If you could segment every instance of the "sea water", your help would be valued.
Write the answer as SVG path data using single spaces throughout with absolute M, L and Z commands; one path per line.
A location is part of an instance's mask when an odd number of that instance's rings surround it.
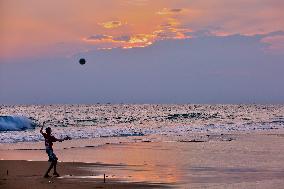
M 105 104 L 85 105 L 80 105 L 0 105 L 0 143 L 32 142 L 44 140 L 39 132 L 41 126 L 45 121 L 45 127 L 51 127 L 57 137 L 62 137 L 69 136 L 74 139 L 102 138 L 107 137 L 150 136 L 150 135 L 163 136 L 184 136 L 194 133 L 221 133 L 244 132 L 281 129 L 284 128 L 284 105 L 256 105 L 258 104 L 246 105 L 242 104 L 238 105 L 209 105 L 187 104 L 172 104 L 167 105 L 149 104 Z

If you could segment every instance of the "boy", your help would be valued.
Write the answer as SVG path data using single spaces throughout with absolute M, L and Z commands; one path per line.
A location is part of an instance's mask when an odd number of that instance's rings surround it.
M 45 140 L 46 153 L 48 154 L 49 160 L 47 161 L 51 162 L 51 163 L 47 171 L 44 176 L 46 178 L 51 177 L 48 175 L 51 169 L 54 168 L 54 172 L 53 175 L 57 177 L 59 177 L 59 175 L 56 170 L 57 161 L 58 159 L 54 153 L 53 150 L 52 145 L 53 147 L 53 142 L 59 141 L 60 142 L 64 141 L 64 139 L 58 139 L 55 137 L 51 135 L 52 130 L 50 129 L 52 128 L 48 127 L 46 129 L 46 133 L 43 132 L 43 125 L 40 130 L 40 132 L 43 136 Z

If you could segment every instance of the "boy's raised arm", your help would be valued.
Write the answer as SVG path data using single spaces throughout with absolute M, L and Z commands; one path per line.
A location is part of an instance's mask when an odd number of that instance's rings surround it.
M 40 130 L 40 133 L 43 134 L 43 125 Z
M 43 124 L 40 130 L 40 132 L 43 136 L 43 129 L 45 122 L 43 122 Z

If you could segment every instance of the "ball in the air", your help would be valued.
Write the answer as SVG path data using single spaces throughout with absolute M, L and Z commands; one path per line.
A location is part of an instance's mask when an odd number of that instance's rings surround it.
M 80 65 L 84 65 L 86 62 L 87 61 L 83 58 L 82 57 L 79 61 Z

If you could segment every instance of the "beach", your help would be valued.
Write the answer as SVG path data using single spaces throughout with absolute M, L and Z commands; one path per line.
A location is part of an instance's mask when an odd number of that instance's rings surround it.
M 72 146 L 66 141 L 57 145 L 55 151 L 60 160 L 58 170 L 61 176 L 57 178 L 46 179 L 42 177 L 44 172 L 48 165 L 46 154 L 40 147 L 40 143 L 30 143 L 0 144 L 1 188 L 50 188 L 50 184 L 54 188 L 163 188 L 167 187 L 174 188 L 283 188 L 284 180 L 284 130 L 270 131 L 244 133 L 195 135 L 187 140 L 168 140 L 164 138 L 158 141 L 144 141 L 140 136 L 130 137 L 137 142 L 127 142 L 124 137 L 116 138 L 114 142 L 110 141 L 98 146 L 90 144 L 95 142 L 90 139 L 73 141 Z M 106 183 L 103 182 L 104 173 L 106 177 Z
M 42 162 L 36 161 L 32 162 L 28 161 L 1 161 L 1 165 L 0 163 L 1 170 L 9 170 L 8 174 L 7 176 L 7 171 L 5 174 L 1 173 L 1 180 L 0 184 L 1 188 L 21 189 L 54 188 L 70 189 L 81 188 L 132 188 L 143 188 L 164 187 L 158 185 L 147 183 L 133 183 L 121 182 L 114 179 L 110 179 L 106 178 L 106 182 L 104 182 L 104 178 L 89 176 L 89 179 L 87 175 L 92 175 L 87 171 L 80 170 L 83 166 L 88 166 L 83 163 L 60 163 L 59 166 L 61 172 L 66 174 L 71 173 L 77 176 L 71 176 L 70 174 L 70 179 L 66 179 L 59 177 L 43 178 L 41 174 L 42 169 L 46 166 L 46 162 Z M 92 164 L 87 165 L 92 167 Z

